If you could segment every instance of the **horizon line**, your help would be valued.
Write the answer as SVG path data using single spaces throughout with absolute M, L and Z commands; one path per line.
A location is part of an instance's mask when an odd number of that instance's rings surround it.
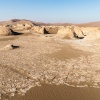
M 73 22 L 51 22 L 39 21 L 35 21 L 30 19 L 26 19 L 22 18 L 24 19 L 20 18 L 22 19 L 18 18 L 20 19 L 14 18 L 12 19 L 4 20 L 0 20 L 0 22 L 8 21 L 15 20 L 24 20 L 31 21 L 39 23 L 50 24 L 85 24 L 89 23 L 100 22 L 100 20 L 98 21 L 92 21 L 80 22 L 81 23 L 77 22 L 79 23 L 75 22 L 77 23 Z

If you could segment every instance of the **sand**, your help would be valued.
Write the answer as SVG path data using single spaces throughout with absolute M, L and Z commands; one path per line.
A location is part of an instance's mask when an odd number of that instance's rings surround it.
M 81 50 L 78 50 L 73 48 L 69 45 L 65 43 L 63 43 L 63 46 L 61 47 L 61 50 L 58 51 L 51 54 L 48 54 L 48 57 L 50 57 L 50 58 L 56 58 L 56 59 L 65 60 L 66 59 L 76 58 L 81 56 L 85 56 L 85 57 L 89 56 L 91 53 L 90 52 L 85 52 Z M 62 45 L 62 44 L 61 44 Z
M 0 49 L 4 48 L 6 45 L 11 44 L 15 45 L 20 47 L 12 50 L 0 51 L 0 71 L 1 69 L 0 76 L 0 91 L 1 97 L 9 97 L 16 96 L 10 100 L 30 100 L 34 97 L 35 100 L 67 100 L 65 99 L 72 100 L 99 100 L 100 82 L 100 65 L 99 60 L 100 62 L 99 46 L 95 45 L 96 49 L 93 49 L 93 46 L 88 46 L 86 40 L 82 41 L 76 40 L 62 40 L 47 36 L 43 35 L 37 35 L 33 34 L 35 35 L 20 36 L 16 37 L 17 36 L 10 37 L 6 37 L 6 39 L 2 37 L 0 43 Z M 46 84 L 56 84 L 54 85 L 41 85 L 45 83 Z M 92 41 L 89 41 L 88 44 L 92 45 Z M 99 45 L 99 40 L 97 43 L 95 40 L 96 45 L 98 42 Z M 23 93 L 25 96 L 22 97 Z M 14 96 L 16 95 L 14 94 L 20 94 L 18 95 Z M 81 87 L 83 88 L 78 88 Z
M 5 36 L 1 37 L 0 36 L 0 41 L 4 41 L 13 40 L 19 38 L 16 36 L 17 37 L 13 36 L 11 36 L 3 37 Z
M 72 87 L 64 85 L 58 85 L 60 86 L 54 85 L 50 85 L 44 84 L 40 87 L 35 87 L 31 89 L 27 92 L 25 96 L 15 95 L 17 96 L 7 99 L 10 100 L 100 100 L 100 89 L 92 88 L 80 88 Z

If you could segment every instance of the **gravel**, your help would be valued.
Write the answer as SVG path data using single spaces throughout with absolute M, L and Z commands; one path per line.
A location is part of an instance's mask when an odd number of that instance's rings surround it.
M 75 58 L 66 59 L 62 60 L 57 58 L 51 58 L 47 55 L 50 54 L 52 55 L 54 52 L 58 52 L 63 48 L 61 47 L 66 43 L 65 47 L 66 46 L 69 45 L 69 43 L 69 42 L 64 41 L 61 43 L 61 41 L 53 38 L 52 37 L 38 36 L 33 35 L 31 36 L 21 36 L 18 38 L 14 40 L 0 41 L 0 48 L 2 48 L 9 44 L 11 44 L 19 46 L 20 47 L 12 50 L 4 50 L 0 51 L 0 95 L 1 97 L 5 95 L 14 96 L 16 93 L 24 95 L 30 88 L 37 86 L 41 86 L 42 83 L 52 84 L 61 85 L 59 84 L 64 84 L 76 87 L 92 87 L 99 88 L 100 86 L 100 62 L 99 64 L 100 59 L 100 55 L 97 53 L 94 54 L 94 52 L 90 55 L 86 57 L 85 55 L 80 56 Z M 84 45 L 84 51 L 87 46 Z M 75 43 L 72 43 L 70 41 L 70 45 Z M 95 52 L 97 50 L 96 48 Z M 76 47 L 76 42 L 75 45 Z M 77 44 L 80 46 L 78 43 Z

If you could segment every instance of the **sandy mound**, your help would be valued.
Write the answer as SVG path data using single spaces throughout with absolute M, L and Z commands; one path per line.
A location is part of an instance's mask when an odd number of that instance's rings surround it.
M 5 27 L 0 27 L 0 36 L 7 36 L 12 34 L 11 30 L 9 28 Z

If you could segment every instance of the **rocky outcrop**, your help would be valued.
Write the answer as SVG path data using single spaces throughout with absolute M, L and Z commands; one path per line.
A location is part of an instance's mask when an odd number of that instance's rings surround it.
M 90 40 L 90 39 L 94 40 L 92 39 L 100 39 L 100 28 L 98 27 L 82 27 L 81 29 L 86 35 L 86 37 L 85 38 Z
M 82 37 L 86 36 L 83 31 L 82 31 L 80 27 L 74 26 L 73 28 L 73 32 L 74 32 L 79 36 L 77 37 Z
M 33 26 L 31 30 L 36 33 L 43 34 L 44 34 L 44 26 Z
M 45 26 L 44 30 L 44 34 L 57 34 L 58 31 L 58 27 L 54 26 Z
M 33 31 L 40 34 L 57 34 L 58 30 L 58 27 L 54 26 L 34 26 L 32 27 L 32 31 Z
M 83 38 L 88 39 L 99 39 L 100 37 L 100 27 L 86 27 L 70 26 L 38 26 L 28 23 L 22 22 L 24 23 L 20 22 L 22 23 L 17 22 L 19 23 L 15 22 L 18 23 L 11 26 L 13 27 L 6 25 L 8 26 L 1 25 L 0 28 L 0 36 L 16 35 L 20 35 L 25 33 L 29 33 L 30 35 L 30 33 L 47 34 L 55 34 L 56 39 L 57 38 L 64 39 L 85 39 Z
M 59 27 L 58 32 L 56 36 L 57 37 L 63 39 L 76 39 L 74 38 L 78 39 L 82 39 L 86 36 L 80 28 L 75 26 L 68 26 L 66 27 Z
M 32 28 L 32 25 L 25 23 L 25 29 L 27 29 L 27 30 Z
M 70 28 L 71 27 L 59 27 L 58 32 L 55 37 L 62 39 L 70 39 L 74 36 L 72 36 L 72 32 Z
M 21 30 L 19 29 L 25 30 L 23 29 L 28 30 L 32 28 L 32 27 L 33 26 L 27 23 L 23 24 L 21 23 L 17 23 L 17 25 L 13 27 L 15 28 Z
M 63 39 L 73 39 L 71 38 L 83 39 L 85 36 L 81 29 L 79 27 L 73 26 L 66 26 L 68 27 L 60 26 L 33 26 L 31 30 L 36 33 L 43 34 L 56 34 L 56 36 L 55 37 Z
M 12 34 L 11 30 L 9 29 L 11 28 L 4 27 L 0 27 L 0 36 L 7 36 Z

